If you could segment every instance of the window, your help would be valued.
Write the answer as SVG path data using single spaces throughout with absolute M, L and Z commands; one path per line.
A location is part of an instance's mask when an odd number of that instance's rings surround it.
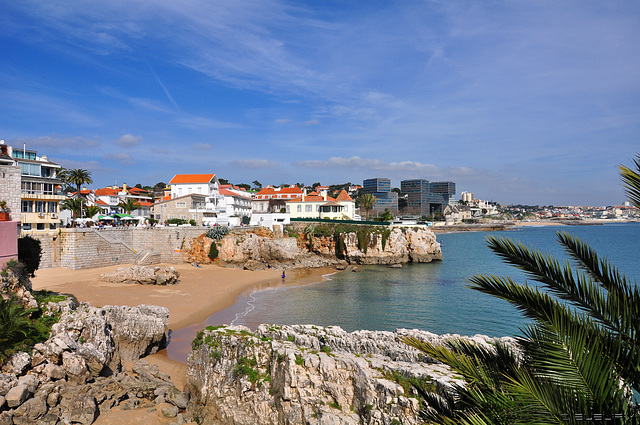
M 30 223 L 23 223 L 22 226 L 22 230 L 24 231 L 28 231 L 32 230 L 32 224 Z
M 186 208 L 186 202 L 177 202 L 176 205 L 177 208 Z
M 32 201 L 22 201 L 22 212 L 28 212 L 26 213 L 33 212 L 33 205 Z M 30 230 L 29 228 L 28 230 Z
M 182 189 L 180 186 L 178 189 L 178 195 L 181 196 L 182 194 Z
M 199 193 L 202 193 L 202 188 L 200 185 L 197 189 L 198 194 Z
M 305 205 L 305 212 L 311 212 L 312 210 L 312 205 Z
M 46 183 L 42 186 L 44 186 L 44 194 L 50 194 L 50 195 L 54 194 L 54 185 L 52 184 Z
M 297 205 L 297 212 L 301 212 L 302 210 L 302 205 Z
M 57 226 L 57 223 L 50 223 L 49 225 L 49 229 L 52 230 L 56 230 Z
M 44 231 L 45 229 L 45 223 L 38 223 L 37 222 L 36 227 L 37 225 L 36 230 L 40 231 Z
M 40 164 L 32 164 L 19 162 L 19 164 L 21 168 L 21 174 L 23 175 L 40 177 L 41 175 L 41 169 Z
M 348 211 L 348 205 L 346 205 L 345 204 L 344 209 L 345 212 Z
M 46 212 L 45 211 L 45 201 L 36 201 L 35 204 L 35 212 L 42 213 Z
M 47 212 L 50 213 L 57 213 L 57 202 L 54 202 L 50 201 L 48 202 L 47 203 Z

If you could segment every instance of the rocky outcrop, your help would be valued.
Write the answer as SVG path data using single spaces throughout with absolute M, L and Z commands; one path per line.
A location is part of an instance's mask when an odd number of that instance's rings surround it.
M 92 424 L 99 415 L 117 405 L 124 409 L 144 405 L 166 409 L 172 406 L 183 411 L 186 407 L 186 394 L 176 389 L 168 376 L 159 372 L 156 365 L 150 365 L 140 357 L 158 350 L 166 345 L 168 330 L 168 310 L 163 307 L 141 305 L 137 307 L 106 306 L 100 309 L 70 300 L 59 304 L 48 303 L 47 314 L 61 314 L 60 320 L 52 328 L 51 335 L 47 342 L 36 344 L 31 354 L 22 352 L 13 354 L 3 364 L 0 376 L 0 424 L 28 424 L 37 423 L 48 424 L 69 423 Z M 135 361 L 130 371 L 123 369 L 123 361 Z
M 131 267 L 122 267 L 113 272 L 100 274 L 99 279 L 106 282 L 130 284 L 155 285 L 165 285 L 178 284 L 180 273 L 172 267 L 157 267 L 133 266 Z
M 430 230 L 420 228 L 410 229 L 393 228 L 365 229 L 367 233 L 347 232 L 336 235 L 327 225 L 323 225 L 330 230 L 314 237 L 313 232 L 301 233 L 291 232 L 298 237 L 282 237 L 264 236 L 249 232 L 231 233 L 216 243 L 218 252 L 217 261 L 223 264 L 257 270 L 272 267 L 321 267 L 326 266 L 342 268 L 349 264 L 400 264 L 410 262 L 428 262 L 442 259 L 441 248 L 434 235 Z M 207 263 L 212 261 L 208 256 L 211 245 L 214 241 L 203 235 L 186 244 L 183 250 L 183 258 L 189 262 Z
M 436 363 L 399 340 L 401 336 L 410 336 L 437 344 L 450 336 L 440 336 L 426 332 L 403 330 L 392 332 L 361 331 L 348 333 L 338 327 L 323 328 L 312 326 L 275 326 L 261 325 L 254 334 L 244 327 L 210 327 L 200 333 L 194 342 L 195 348 L 189 356 L 187 376 L 190 399 L 186 417 L 201 423 L 240 424 L 388 424 L 392 423 L 413 424 L 421 423 L 418 416 L 419 404 L 410 381 L 445 387 L 455 382 L 455 378 L 446 366 Z M 472 339 L 480 344 L 491 344 L 491 338 L 477 336 Z

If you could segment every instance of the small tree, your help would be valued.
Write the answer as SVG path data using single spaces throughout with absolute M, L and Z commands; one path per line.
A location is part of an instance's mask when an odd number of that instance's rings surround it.
M 18 239 L 18 260 L 26 265 L 27 271 L 31 277 L 35 277 L 35 271 L 39 268 L 42 250 L 40 241 L 29 236 L 26 236 Z
M 85 207 L 84 212 L 84 216 L 88 218 L 92 218 L 98 214 L 102 211 L 100 207 L 93 205 L 95 206 L 91 206 Z
M 131 212 L 135 210 L 140 208 L 140 205 L 136 200 L 132 199 L 128 199 L 124 202 L 120 202 L 118 206 L 124 210 L 127 214 L 131 214 Z
M 219 253 L 219 252 L 216 245 L 217 245 L 216 240 L 212 241 L 208 255 L 211 260 L 215 260 L 218 257 Z
M 82 207 L 82 204 L 80 199 L 72 198 L 68 198 L 70 199 L 65 199 L 60 205 L 62 210 L 68 210 L 72 212 L 74 218 L 77 218 L 79 214 Z
M 357 198 L 356 203 L 358 207 L 365 210 L 366 216 L 368 218 L 370 210 L 376 205 L 377 201 L 376 197 L 369 193 L 366 193 Z

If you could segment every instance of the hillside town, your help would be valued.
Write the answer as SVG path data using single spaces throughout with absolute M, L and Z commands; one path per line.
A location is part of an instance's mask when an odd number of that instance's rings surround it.
M 304 219 L 362 221 L 374 221 L 399 224 L 443 226 L 456 224 L 522 220 L 526 221 L 549 220 L 564 221 L 637 220 L 639 211 L 627 202 L 622 205 L 597 207 L 505 205 L 475 198 L 473 193 L 463 191 L 456 200 L 456 182 L 431 182 L 425 179 L 402 180 L 399 188 L 393 187 L 389 178 L 373 178 L 364 180 L 361 185 L 349 183 L 322 186 L 319 182 L 309 186 L 300 183 L 277 187 L 254 181 L 253 185 L 232 183 L 214 173 L 167 175 L 167 183 L 160 182 L 152 186 L 123 184 L 91 189 L 91 170 L 74 169 L 68 170 L 34 150 L 13 147 L 1 142 L 0 151 L 2 220 L 19 223 L 21 235 L 56 232 L 60 227 L 145 226 L 187 225 L 204 226 L 256 226 L 272 228 L 275 223 L 281 225 Z

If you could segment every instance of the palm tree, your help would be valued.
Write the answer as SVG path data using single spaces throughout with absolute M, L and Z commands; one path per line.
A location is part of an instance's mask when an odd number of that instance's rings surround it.
M 638 405 L 632 394 L 640 392 L 640 293 L 636 284 L 627 279 L 618 269 L 583 242 L 561 231 L 556 237 L 571 259 L 560 262 L 554 257 L 505 238 L 488 237 L 489 247 L 506 262 L 524 271 L 538 285 L 518 284 L 507 277 L 477 275 L 470 279 L 472 289 L 507 300 L 534 323 L 522 329 L 523 333 L 512 349 L 497 343 L 493 350 L 486 350 L 457 339 L 438 347 L 413 339 L 405 339 L 407 343 L 448 365 L 465 379 L 465 384 L 453 388 L 452 394 L 434 394 L 421 392 L 430 407 L 422 413 L 425 418 L 437 423 L 509 424 L 522 423 L 572 423 L 601 414 L 610 420 L 619 419 L 621 423 L 628 423 L 633 415 L 638 413 Z M 635 161 L 636 170 L 621 166 L 620 171 L 632 203 L 640 207 L 640 156 Z
M 82 208 L 82 202 L 80 199 L 76 198 L 69 198 L 65 200 L 60 204 L 62 210 L 68 210 L 72 211 L 74 219 L 75 218 L 77 218 Z
M 0 299 L 0 359 L 20 343 L 26 339 L 31 325 L 27 317 L 33 310 L 26 309 L 18 303 L 15 296 L 8 300 Z
M 58 173 L 61 178 L 65 184 L 75 185 L 77 190 L 78 196 L 80 195 L 81 186 L 85 184 L 89 184 L 93 183 L 91 176 L 91 172 L 83 169 L 65 169 Z
M 84 211 L 85 217 L 89 218 L 93 218 L 93 217 L 98 214 L 103 210 L 99 207 L 94 205 L 95 206 L 89 206 L 84 209 Z
M 367 218 L 368 218 L 370 210 L 374 207 L 377 202 L 377 198 L 371 194 L 370 193 L 366 193 L 358 197 L 356 201 L 359 207 L 360 208 L 364 208 Z
M 64 169 L 57 173 L 65 185 L 76 185 L 76 193 L 78 198 L 82 197 L 81 196 L 81 186 L 85 184 L 89 184 L 93 183 L 91 176 L 91 172 L 84 169 Z M 82 211 L 82 200 L 81 205 L 79 210 Z
M 141 207 L 139 203 L 136 200 L 132 199 L 128 199 L 125 201 L 120 203 L 118 206 L 124 210 L 127 214 L 131 214 L 131 212 Z

